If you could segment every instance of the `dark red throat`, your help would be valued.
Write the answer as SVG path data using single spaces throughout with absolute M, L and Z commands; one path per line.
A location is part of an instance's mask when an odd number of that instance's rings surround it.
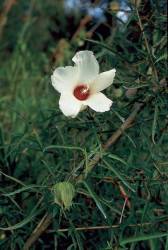
M 74 95 L 77 99 L 83 101 L 81 100 L 86 100 L 89 96 L 90 92 L 87 86 L 82 84 L 80 85 L 79 85 L 75 88 L 73 93 Z

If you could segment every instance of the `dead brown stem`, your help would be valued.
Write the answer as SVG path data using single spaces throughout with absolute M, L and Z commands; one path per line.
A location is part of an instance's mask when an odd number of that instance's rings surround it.
M 45 214 L 44 216 L 35 229 L 32 233 L 30 237 L 27 240 L 24 246 L 23 250 L 29 250 L 29 249 L 32 245 L 39 237 L 48 227 L 51 223 L 52 219 L 52 216 L 49 214 Z
M 75 230 L 78 231 L 88 231 L 101 230 L 105 230 L 113 228 L 117 228 L 120 227 L 120 224 L 116 224 L 112 225 L 108 225 L 96 226 L 88 227 L 90 226 L 86 227 L 76 227 Z M 129 227 L 139 227 L 151 225 L 152 223 L 147 222 L 145 223 L 131 224 L 127 226 Z M 68 232 L 69 230 L 69 228 L 64 228 L 62 229 L 58 229 L 57 232 Z M 55 230 L 49 230 L 49 233 L 51 233 L 55 232 Z

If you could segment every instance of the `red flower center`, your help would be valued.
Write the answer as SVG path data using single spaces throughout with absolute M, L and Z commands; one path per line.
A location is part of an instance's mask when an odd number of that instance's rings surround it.
M 75 88 L 73 93 L 74 95 L 77 99 L 83 101 L 81 100 L 85 100 L 89 97 L 90 93 L 89 89 L 86 85 L 80 84 L 82 85 L 79 85 Z

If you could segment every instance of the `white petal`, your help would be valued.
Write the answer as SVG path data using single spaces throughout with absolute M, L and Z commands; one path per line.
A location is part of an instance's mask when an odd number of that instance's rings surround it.
M 74 61 L 78 68 L 79 72 L 79 83 L 83 83 L 88 84 L 95 80 L 98 75 L 99 71 L 99 65 L 97 61 L 95 56 L 94 56 L 92 51 L 87 51 L 81 51 L 76 53 L 74 57 L 71 59 Z
M 91 90 L 94 92 L 99 92 L 105 89 L 110 86 L 113 82 L 115 75 L 116 70 L 114 69 L 107 71 L 100 74 L 98 76 L 95 80 L 92 86 L 91 85 Z
M 78 75 L 78 71 L 77 67 L 68 66 L 66 67 L 59 67 L 55 69 L 52 76 L 51 77 L 52 84 L 53 86 L 58 92 L 63 93 L 71 91 L 77 83 Z
M 59 102 L 59 106 L 61 110 L 65 116 L 69 116 L 73 118 L 77 116 L 77 115 L 80 111 L 82 107 L 82 102 L 78 101 L 73 95 L 66 93 L 62 93 L 64 94 L 61 94 Z
M 98 112 L 102 112 L 109 111 L 112 104 L 112 101 L 109 99 L 103 94 L 99 92 L 99 93 L 92 94 L 89 99 L 85 101 L 85 105 L 86 103 L 89 107 Z

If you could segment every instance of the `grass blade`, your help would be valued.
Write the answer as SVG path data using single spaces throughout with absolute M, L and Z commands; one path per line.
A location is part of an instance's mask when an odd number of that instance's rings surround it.
M 106 220 L 107 216 L 99 200 L 97 196 L 85 181 L 83 181 L 83 183 L 86 188 L 91 196 L 95 202 L 98 208 L 103 215 Z
M 148 240 L 155 239 L 168 236 L 168 232 L 164 232 L 166 233 L 160 233 L 149 235 L 144 235 L 132 237 L 125 239 L 120 242 L 120 245 L 124 245 L 128 243 L 138 242 L 140 241 L 144 241 Z
M 119 172 L 115 170 L 108 162 L 103 159 L 102 161 L 104 162 L 108 169 L 114 173 L 123 183 L 123 184 L 127 187 L 133 192 L 135 192 L 135 190 L 129 185 L 127 181 L 125 181 L 123 177 L 118 173 Z

